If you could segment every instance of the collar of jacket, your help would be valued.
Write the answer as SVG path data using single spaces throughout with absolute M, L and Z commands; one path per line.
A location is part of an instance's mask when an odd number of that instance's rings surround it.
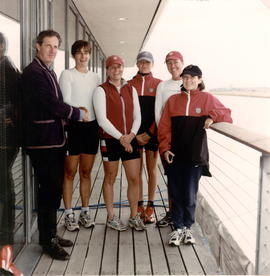
M 142 76 L 139 72 L 133 77 L 133 79 L 137 79 L 142 80 L 143 77 L 146 79 L 150 79 L 153 78 L 152 72 L 149 73 L 149 74 Z
M 181 90 L 181 93 L 187 94 L 194 95 L 201 93 L 202 92 L 198 89 L 194 89 L 196 90 L 185 91 L 187 90 Z
M 50 67 L 43 63 L 41 59 L 38 57 L 36 55 L 34 59 L 39 65 L 40 66 L 44 69 L 49 71 L 50 73 L 53 69 L 52 65 L 51 67 Z
M 124 86 L 128 84 L 126 80 L 122 78 L 121 79 L 120 84 L 120 88 L 122 88 Z M 110 81 L 109 76 L 106 81 L 106 83 L 110 84 L 111 85 L 116 88 L 118 88 Z

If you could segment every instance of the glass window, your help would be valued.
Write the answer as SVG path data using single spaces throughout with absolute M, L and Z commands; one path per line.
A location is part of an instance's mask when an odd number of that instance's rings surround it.
M 20 0 L 11 0 L 5 1 L 7 0 L 1 0 L 0 3 L 0 10 L 3 14 L 8 15 L 8 16 L 17 20 L 20 21 Z
M 62 45 L 61 43 L 60 49 L 64 50 L 65 48 L 65 8 L 65 0 L 56 0 L 58 1 L 53 1 L 53 29 L 58 30 L 56 31 L 60 34 L 62 41 Z
M 10 7 L 15 7 L 15 1 L 5 1 L 1 0 L 0 9 L 0 88 L 0 237 L 1 245 L 10 244 L 14 244 L 13 248 L 15 256 L 22 247 L 25 241 L 24 222 L 24 202 L 23 165 L 22 154 L 20 149 L 21 143 L 21 118 L 19 82 L 20 76 L 19 70 L 20 66 L 21 49 L 20 40 L 20 23 L 6 16 L 1 12 L 8 13 Z M 10 15 L 15 19 L 15 15 L 11 13 Z
M 7 50 L 5 54 L 10 57 L 17 68 L 20 68 L 20 53 L 21 49 L 20 44 L 20 24 L 17 22 L 5 16 L 1 15 L 1 12 L 0 14 L 0 32 L 1 32 L 5 35 L 7 42 Z
M 79 21 L 78 28 L 78 39 L 82 39 L 83 41 L 84 37 L 84 29 L 85 29 L 82 23 Z
M 75 63 L 73 58 L 72 57 L 71 52 L 71 48 L 72 44 L 76 41 L 76 16 L 72 10 L 70 9 L 69 8 L 68 21 L 68 43 L 69 61 L 69 68 L 70 68 L 74 67 Z

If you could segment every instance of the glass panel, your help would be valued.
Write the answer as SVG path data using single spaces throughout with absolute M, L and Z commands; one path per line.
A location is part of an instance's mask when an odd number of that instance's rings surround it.
M 62 50 L 58 50 L 58 52 L 54 62 L 54 70 L 59 80 L 59 78 L 61 73 L 65 68 L 65 51 Z M 71 66 L 71 63 L 70 64 Z
M 78 29 L 78 39 L 84 39 L 84 29 L 85 29 L 81 22 L 79 22 Z
M 71 54 L 71 48 L 72 44 L 76 41 L 76 16 L 71 9 L 69 9 L 68 22 L 68 42 L 69 60 L 69 68 L 75 67 L 74 66 L 75 62 L 74 61 Z
M 18 68 L 20 68 L 20 53 L 21 49 L 20 42 L 20 24 L 16 21 L 9 18 L 0 13 L 0 245 L 14 244 L 13 251 L 15 256 L 23 245 L 25 241 L 24 222 L 24 197 L 23 174 L 23 165 L 22 156 L 20 148 L 21 144 L 21 123 L 20 105 L 21 101 L 20 97 L 19 84 L 20 74 Z M 3 1 L 1 1 L 1 9 L 3 6 Z M 14 4 L 14 1 L 7 1 L 10 3 Z
M 0 3 L 0 10 L 2 13 L 19 21 L 20 19 L 20 0 L 1 0 Z
M 53 18 L 53 29 L 57 30 L 57 33 L 58 31 L 60 35 L 62 40 L 62 45 L 61 43 L 60 49 L 64 50 L 65 48 L 65 8 L 65 0 L 58 0 L 53 2 L 53 13 L 54 11 Z

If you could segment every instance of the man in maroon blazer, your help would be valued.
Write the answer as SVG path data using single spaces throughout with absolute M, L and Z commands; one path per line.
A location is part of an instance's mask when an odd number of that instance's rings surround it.
M 36 46 L 37 54 L 33 61 L 24 69 L 22 77 L 23 97 L 24 123 L 24 140 L 26 151 L 29 156 L 32 163 L 37 180 L 38 186 L 38 218 L 39 242 L 45 252 L 53 258 L 60 260 L 65 260 L 69 259 L 69 254 L 61 247 L 66 246 L 72 246 L 72 242 L 61 238 L 57 234 L 56 211 L 60 206 L 62 195 L 62 188 L 64 168 L 65 147 L 64 120 L 67 119 L 76 121 L 80 120 L 84 121 L 88 121 L 88 111 L 84 108 L 79 108 L 73 107 L 63 102 L 62 94 L 58 84 L 56 75 L 52 68 L 61 40 L 60 35 L 56 32 L 52 30 L 41 31 L 36 40 Z

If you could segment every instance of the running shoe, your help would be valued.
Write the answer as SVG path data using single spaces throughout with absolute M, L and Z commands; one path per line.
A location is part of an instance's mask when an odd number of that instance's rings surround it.
M 137 231 L 142 231 L 146 229 L 146 227 L 138 214 L 133 218 L 130 218 L 128 223 L 129 223 L 130 228 L 134 228 Z
M 148 224 L 149 223 L 154 223 L 156 222 L 154 210 L 154 207 L 148 206 L 147 207 L 145 210 L 144 223 Z
M 83 227 L 87 228 L 90 228 L 95 226 L 95 222 L 91 219 L 90 212 L 88 211 L 83 211 L 85 212 L 81 212 L 79 219 L 79 225 L 80 223 Z
M 168 227 L 166 226 L 172 225 L 172 218 L 169 212 L 166 212 L 166 215 L 160 220 L 156 222 L 156 226 L 159 227 Z
M 75 231 L 79 230 L 79 226 L 77 221 L 76 221 L 74 212 L 65 216 L 65 222 L 64 224 L 67 230 L 72 232 Z
M 138 214 L 142 220 L 144 220 L 145 214 L 145 210 L 143 205 L 141 205 L 137 207 L 137 210 Z
M 182 229 L 177 229 L 175 230 L 169 234 L 169 245 L 180 246 L 180 245 L 184 238 L 184 230 Z
M 107 226 L 115 230 L 120 231 L 124 231 L 128 229 L 128 226 L 123 223 L 118 217 L 114 215 L 112 219 L 108 219 L 107 222 Z
M 195 244 L 196 242 L 194 236 L 193 238 L 192 230 L 189 228 L 185 227 L 183 231 L 184 231 L 184 244 Z

